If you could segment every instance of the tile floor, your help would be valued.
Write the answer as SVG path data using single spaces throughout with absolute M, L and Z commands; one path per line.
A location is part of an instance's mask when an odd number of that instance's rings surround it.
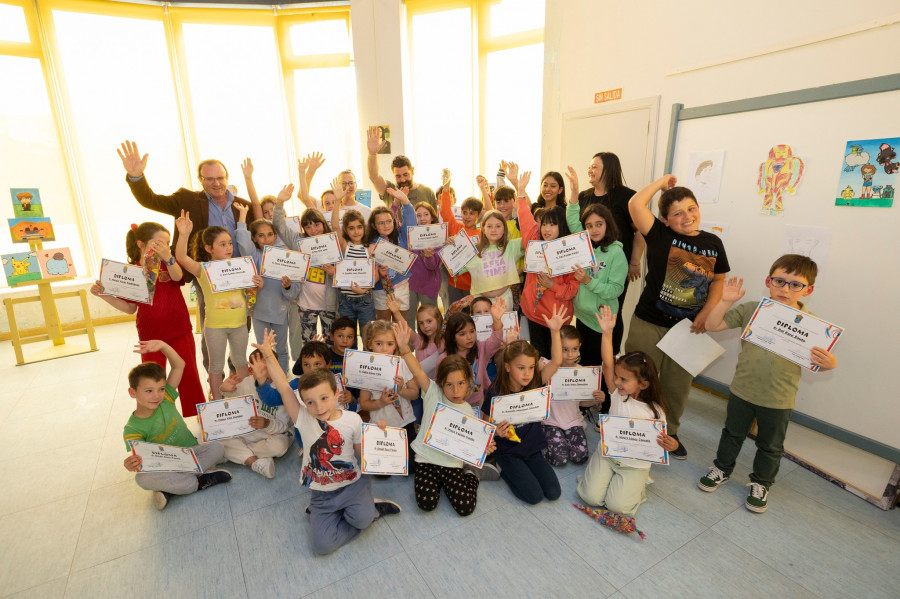
M 881 511 L 784 459 L 767 514 L 751 514 L 743 506 L 753 451 L 746 445 L 733 480 L 715 494 L 699 492 L 695 484 L 712 460 L 724 413 L 724 401 L 695 390 L 680 434 L 689 450 L 689 460 L 654 469 L 649 499 L 637 515 L 647 540 L 608 531 L 573 509 L 575 478 L 583 468 L 571 466 L 558 470 L 564 492 L 560 501 L 529 507 L 514 499 L 502 482 L 482 484 L 477 511 L 467 519 L 456 516 L 444 500 L 435 513 L 425 514 L 416 509 L 411 482 L 397 477 L 373 482 L 374 494 L 400 502 L 405 512 L 377 523 L 331 557 L 315 557 L 310 550 L 308 524 L 302 513 L 309 493 L 298 484 L 299 460 L 294 450 L 278 461 L 278 477 L 269 481 L 241 466 L 231 465 L 234 481 L 193 496 L 174 500 L 164 512 L 157 512 L 123 467 L 122 427 L 134 405 L 127 393 L 126 371 L 138 360 L 130 351 L 137 338 L 132 324 L 120 324 L 99 329 L 100 352 L 15 368 L 10 343 L 0 344 L 0 489 L 0 597 L 81 597 L 339 597 L 599 597 L 633 598 L 661 595 L 672 597 L 900 597 L 900 513 Z M 589 440 L 594 447 L 598 436 L 590 429 Z

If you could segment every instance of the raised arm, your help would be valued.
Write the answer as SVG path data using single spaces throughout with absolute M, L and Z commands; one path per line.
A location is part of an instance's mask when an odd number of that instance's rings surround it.
M 393 324 L 394 333 L 398 344 L 398 351 L 412 374 L 415 381 L 423 393 L 428 390 L 432 382 L 422 368 L 414 353 L 411 349 L 409 345 L 412 332 L 408 325 L 404 319 L 401 319 Z
M 540 239 L 540 232 L 537 224 L 531 211 L 531 202 L 525 189 L 530 179 L 531 172 L 527 171 L 522 174 L 521 178 L 517 179 L 517 214 L 522 240 Z
M 290 386 L 283 371 L 280 366 L 274 352 L 276 333 L 266 328 L 262 344 L 251 344 L 254 348 L 259 349 L 265 362 L 265 366 L 272 384 L 280 394 L 284 406 L 294 423 L 298 422 L 299 413 L 302 408 L 293 390 Z M 258 362 L 259 356 L 253 356 L 252 361 Z
M 155 194 L 150 187 L 144 175 L 148 159 L 148 154 L 140 155 L 136 142 L 126 141 L 121 144 L 121 149 L 116 149 L 126 171 L 128 184 L 134 197 L 141 206 L 159 212 L 177 217 L 180 209 L 180 202 L 173 196 L 167 196 Z
M 602 373 L 609 389 L 615 388 L 615 356 L 613 350 L 613 342 L 612 340 L 616 319 L 609 306 L 601 305 L 599 308 L 599 313 L 596 317 L 602 331 L 601 346 Z
M 566 176 L 569 181 L 570 195 L 568 203 L 571 205 L 579 205 L 579 186 L 577 173 L 573 167 L 567 166 Z
M 139 342 L 135 347 L 135 353 L 144 354 L 160 352 L 165 356 L 169 363 L 170 368 L 166 383 L 173 388 L 177 388 L 182 379 L 185 367 L 185 362 L 172 347 L 160 340 L 149 340 Z
M 190 257 L 187 252 L 188 241 L 193 228 L 193 224 L 189 216 L 189 212 L 181 210 L 180 215 L 175 222 L 176 227 L 179 233 L 179 237 L 176 244 L 175 253 L 176 259 L 180 264 L 184 270 L 199 278 L 202 272 L 202 268 L 201 264 Z
M 376 126 L 370 126 L 367 131 L 367 149 L 368 153 L 367 160 L 367 168 L 369 177 L 378 195 L 383 196 L 388 186 L 384 179 L 378 172 L 377 153 L 381 145 Z
M 252 240 L 246 223 L 246 219 L 249 208 L 248 206 L 235 204 L 238 214 L 238 221 L 236 224 L 235 237 L 242 256 L 253 256 L 259 252 Z
M 558 305 L 554 307 L 553 312 L 550 318 L 544 316 L 545 323 L 550 330 L 551 336 L 551 360 L 543 366 L 540 372 L 543 383 L 547 383 L 561 365 L 563 361 L 560 331 L 561 327 L 571 320 L 571 315 L 567 314 L 567 311 L 565 307 Z
M 464 228 L 463 224 L 455 218 L 451 205 L 451 195 L 445 186 L 442 190 L 439 200 L 439 213 L 444 222 L 448 223 L 448 237 L 451 237 L 455 235 Z
M 283 203 L 277 201 L 273 213 L 273 226 L 276 232 L 290 249 L 295 250 L 299 249 L 299 240 L 303 236 L 287 226 L 286 221 Z M 280 199 L 282 197 L 280 193 L 278 197 Z
M 674 187 L 677 183 L 677 178 L 673 175 L 664 175 L 664 176 L 643 188 L 634 195 L 629 202 L 629 211 L 637 229 L 643 235 L 647 235 L 654 223 L 656 219 L 650 208 L 650 203 L 654 195 L 659 191 L 664 191 Z
M 316 204 L 315 199 L 310 196 L 309 191 L 309 180 L 307 174 L 309 163 L 309 157 L 302 159 L 298 159 L 298 169 L 299 189 L 297 197 L 308 208 L 316 208 Z
M 628 281 L 634 281 L 640 278 L 641 260 L 646 246 L 646 242 L 642 234 L 635 230 L 631 255 L 629 258 Z
M 344 237 L 341 227 L 340 220 L 340 213 L 343 197 L 343 193 L 341 184 L 339 178 L 334 178 L 332 182 L 331 187 L 335 200 L 331 216 L 331 229 L 336 233 L 342 252 L 346 252 L 348 242 Z
M 252 176 L 254 169 L 251 159 L 248 156 L 241 164 L 243 174 L 249 200 L 254 208 L 258 206 L 261 212 L 261 206 L 258 195 L 253 182 Z
M 417 222 L 416 218 L 415 211 L 408 197 L 403 191 L 393 188 L 388 188 L 387 193 L 400 202 L 402 218 L 399 230 L 401 238 L 405 238 L 409 227 Z
M 710 311 L 706 319 L 706 330 L 710 332 L 715 332 L 726 330 L 728 326 L 724 321 L 724 316 L 732 306 L 744 296 L 747 291 L 742 288 L 744 279 L 736 277 L 731 277 L 724 285 L 720 299 Z

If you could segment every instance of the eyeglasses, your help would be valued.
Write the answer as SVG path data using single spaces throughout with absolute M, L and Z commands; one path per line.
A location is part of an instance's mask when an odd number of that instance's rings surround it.
M 789 281 L 783 278 L 777 277 L 768 277 L 771 284 L 778 288 L 783 288 L 787 284 L 790 291 L 796 292 L 801 291 L 809 285 L 802 283 L 798 281 Z
M 355 182 L 351 182 L 353 181 L 349 182 L 341 182 L 341 187 L 344 188 L 348 188 L 354 186 L 355 186 Z
M 227 176 L 219 177 L 205 177 L 201 176 L 199 177 L 201 181 L 205 181 L 223 183 L 229 178 Z
M 389 221 L 387 220 L 384 220 L 380 221 L 375 221 L 374 225 L 379 226 L 384 226 L 391 225 L 393 224 L 393 220 Z

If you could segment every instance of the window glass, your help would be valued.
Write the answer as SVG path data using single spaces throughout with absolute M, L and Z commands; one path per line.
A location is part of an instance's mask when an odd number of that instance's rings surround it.
M 346 20 L 336 20 L 314 21 L 290 26 L 290 41 L 294 56 L 318 55 L 327 54 L 343 54 L 351 52 L 351 44 Z
M 0 41 L 19 42 L 29 42 L 30 38 L 28 32 L 23 8 L 19 6 L 0 4 Z

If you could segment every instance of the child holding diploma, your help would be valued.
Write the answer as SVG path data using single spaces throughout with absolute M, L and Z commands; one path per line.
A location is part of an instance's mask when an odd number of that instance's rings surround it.
M 505 420 L 497 424 L 496 437 L 497 441 L 496 462 L 500 469 L 500 475 L 517 498 L 531 505 L 537 504 L 543 499 L 555 500 L 559 498 L 561 491 L 558 479 L 553 469 L 543 456 L 546 440 L 540 421 L 516 425 L 514 430 L 519 440 L 507 438 L 510 427 L 509 422 Z M 523 339 L 510 343 L 503 352 L 498 377 L 485 393 L 482 414 L 491 414 L 491 404 L 494 397 L 534 390 L 547 383 L 562 363 L 562 353 L 560 331 L 567 316 L 564 310 L 556 307 L 550 317 L 543 318 L 551 332 L 551 360 L 542 366 L 536 349 Z
M 609 306 L 614 313 L 619 312 L 618 297 L 622 294 L 628 273 L 628 261 L 624 253 L 622 244 L 618 239 L 618 228 L 610 210 L 602 204 L 591 204 L 580 213 L 577 175 L 573 168 L 569 167 L 568 176 L 572 190 L 570 201 L 566 208 L 566 218 L 572 232 L 588 231 L 597 265 L 588 271 L 578 267 L 573 274 L 580 286 L 574 300 L 576 325 L 584 343 L 585 350 L 582 355 L 582 365 L 595 366 L 600 364 L 601 331 L 595 320 L 598 306 Z
M 183 268 L 197 278 L 207 307 L 205 315 L 205 337 L 210 358 L 209 377 L 210 391 L 214 399 L 221 399 L 221 385 L 224 379 L 224 372 L 226 348 L 230 348 L 231 359 L 239 376 L 245 377 L 249 374 L 246 356 L 249 333 L 247 329 L 247 300 L 243 289 L 214 293 L 201 262 L 230 259 L 234 250 L 231 235 L 222 227 L 209 227 L 199 232 L 193 240 L 192 258 L 187 255 L 187 243 L 193 227 L 189 214 L 182 210 L 176 224 L 179 234 L 176 249 L 176 258 Z M 252 278 L 258 289 L 263 286 L 263 279 L 257 275 Z
M 410 269 L 409 286 L 409 306 L 407 318 L 407 322 L 412 329 L 416 326 L 416 317 L 420 305 L 431 304 L 436 305 L 441 286 L 441 262 L 434 247 L 420 250 L 409 250 L 418 256 Z M 426 202 L 419 202 L 414 206 L 418 226 L 438 224 L 438 216 L 433 206 Z
M 339 218 L 340 210 L 332 210 L 332 227 L 334 231 L 339 232 L 338 238 L 344 260 L 365 259 L 370 258 L 370 253 L 365 244 L 366 224 L 362 214 L 358 210 L 350 209 L 344 215 L 342 219 Z M 340 288 L 339 315 L 353 320 L 355 332 L 358 323 L 364 324 L 375 320 L 376 316 L 372 288 L 363 289 L 354 282 L 350 289 Z M 376 267 L 374 277 L 376 281 L 379 276 L 379 271 Z
M 264 284 L 258 291 L 252 317 L 252 327 L 255 332 L 257 342 L 261 341 L 264 329 L 275 330 L 278 343 L 276 350 L 281 368 L 287 372 L 289 358 L 287 349 L 288 337 L 288 312 L 299 295 L 301 282 L 293 283 L 289 277 L 284 276 L 279 280 L 263 277 Z M 276 231 L 269 221 L 262 219 L 254 220 L 248 227 L 246 220 L 249 207 L 241 205 L 235 205 L 239 216 L 235 234 L 242 256 L 249 256 L 253 259 L 257 272 L 261 272 L 265 246 L 276 246 Z M 279 192 L 279 197 L 290 198 L 294 186 L 290 184 Z
M 471 239 L 476 240 L 480 238 L 480 231 L 478 227 L 483 209 L 483 205 L 481 201 L 473 197 L 466 198 L 461 205 L 461 211 L 462 221 L 458 221 L 453 214 L 449 186 L 443 185 L 440 197 L 440 215 L 442 220 L 448 223 L 448 239 L 457 235 L 463 229 Z M 461 273 L 454 277 L 452 274 L 448 273 L 448 290 L 450 305 L 470 294 L 471 278 L 468 273 Z
M 588 459 L 589 451 L 584 428 L 584 418 L 580 408 L 594 407 L 603 401 L 605 394 L 602 390 L 598 389 L 593 392 L 593 400 L 580 401 L 551 401 L 549 417 L 543 422 L 543 429 L 547 441 L 546 458 L 553 467 L 561 467 L 567 463 L 582 464 Z M 579 367 L 580 348 L 582 344 L 581 336 L 576 327 L 568 324 L 560 328 L 562 351 L 562 367 L 570 368 Z
M 657 344 L 675 324 L 685 318 L 692 320 L 691 333 L 700 334 L 706 331 L 705 322 L 720 298 L 729 266 L 723 243 L 717 235 L 699 230 L 701 219 L 700 208 L 692 192 L 684 187 L 676 187 L 677 179 L 671 175 L 666 175 L 638 192 L 629 200 L 629 210 L 636 227 L 646 240 L 647 256 L 646 283 L 632 317 L 625 345 L 625 351 L 642 351 L 652 358 L 658 367 L 660 382 L 668 409 L 669 431 L 677 439 L 680 417 L 684 410 L 693 378 L 691 374 L 658 348 Z M 659 220 L 654 216 L 648 205 L 657 191 L 662 191 L 659 201 Z M 686 460 L 687 453 L 682 443 L 671 457 Z
M 744 505 L 748 510 L 758 513 L 766 512 L 769 490 L 779 469 L 785 435 L 796 398 L 801 371 L 801 366 L 747 341 L 743 341 L 728 399 L 726 419 L 713 465 L 707 474 L 698 481 L 700 490 L 712 492 L 729 479 L 745 438 L 755 420 L 757 424 L 756 452 L 750 480 L 750 492 Z M 812 294 L 817 272 L 817 264 L 808 257 L 795 254 L 780 256 L 772 265 L 765 283 L 773 300 L 807 313 L 802 299 Z M 744 296 L 743 280 L 733 277 L 725 284 L 721 299 L 707 319 L 707 331 L 719 331 L 731 328 L 746 328 L 759 303 L 755 301 L 743 303 L 732 309 L 733 304 Z M 812 347 L 810 361 L 823 371 L 837 367 L 837 358 L 822 347 Z
M 224 461 L 224 446 L 215 441 L 199 445 L 175 407 L 176 389 L 184 372 L 185 362 L 169 345 L 159 339 L 139 342 L 136 352 L 141 354 L 160 352 L 169 360 L 170 372 L 167 379 L 164 367 L 154 362 L 145 362 L 131 369 L 128 376 L 129 395 L 136 400 L 136 407 L 125 426 L 123 434 L 128 452 L 133 451 L 128 441 L 141 441 L 180 447 L 192 447 L 203 473 L 183 472 L 140 472 L 142 456 L 130 454 L 124 461 L 124 466 L 128 471 L 136 472 L 135 481 L 141 488 L 153 491 L 152 500 L 155 507 L 160 510 L 164 509 L 172 495 L 187 495 L 231 480 L 232 476 L 227 470 L 212 470 L 216 465 Z
M 368 220 L 367 242 L 369 246 L 370 253 L 374 252 L 375 245 L 382 240 L 408 250 L 408 226 L 415 225 L 417 221 L 416 212 L 406 194 L 394 188 L 387 188 L 386 192 L 401 203 L 401 223 L 398 222 L 393 212 L 385 206 L 380 206 L 373 209 Z M 391 288 L 391 293 L 400 305 L 400 310 L 404 321 L 410 308 L 409 279 L 412 268 L 406 275 L 378 265 L 380 278 L 373 291 L 377 319 L 390 320 L 391 314 L 386 302 Z
M 513 306 L 513 295 L 509 285 L 518 284 L 520 280 L 516 263 L 524 254 L 521 238 L 511 240 L 506 219 L 498 210 L 489 210 L 483 214 L 481 225 L 481 236 L 476 248 L 479 254 L 472 258 L 459 273 L 468 272 L 471 276 L 471 286 L 470 291 L 472 295 L 483 295 L 492 299 L 503 298 L 508 306 Z
M 116 309 L 128 314 L 136 314 L 136 324 L 139 340 L 161 339 L 171 346 L 185 362 L 185 370 L 178 388 L 182 416 L 188 417 L 197 415 L 196 404 L 204 402 L 206 398 L 198 374 L 193 328 L 181 288 L 184 284 L 183 271 L 171 252 L 169 231 L 162 225 L 154 222 L 145 222 L 140 225 L 132 225 L 126 236 L 126 250 L 129 263 L 144 266 L 145 258 L 150 252 L 154 252 L 160 260 L 158 274 L 152 304 L 139 303 L 108 295 L 101 295 L 104 289 L 98 280 L 89 291 Z M 164 355 L 158 352 L 142 354 L 142 362 L 153 361 L 165 368 L 166 360 Z
M 371 492 L 371 478 L 361 476 L 357 456 L 360 452 L 362 421 L 358 414 L 338 408 L 335 377 L 328 371 L 318 370 L 304 374 L 299 380 L 298 387 L 302 405 L 290 386 L 273 353 L 274 339 L 272 333 L 267 331 L 263 344 L 255 345 L 264 356 L 269 374 L 282 399 L 284 405 L 300 432 L 307 450 L 304 454 L 301 467 L 301 483 L 311 489 L 309 511 L 313 550 L 317 555 L 325 555 L 333 552 L 356 537 L 375 520 L 382 516 L 400 513 L 401 507 L 393 502 L 373 498 Z
M 442 488 L 455 512 L 462 516 L 469 516 L 476 508 L 479 477 L 474 471 L 464 468 L 463 461 L 424 445 L 424 439 L 428 432 L 428 426 L 422 426 L 411 445 L 417 464 L 414 477 L 415 494 L 418 507 L 424 511 L 432 511 L 437 508 Z M 425 413 L 429 418 L 439 403 L 449 405 L 465 414 L 475 416 L 471 405 L 465 400 L 473 381 L 473 373 L 467 361 L 460 356 L 452 355 L 440 362 L 435 380 L 431 380 L 426 374 L 410 348 L 411 331 L 405 322 L 401 321 L 393 325 L 400 353 L 422 392 Z M 486 453 L 491 454 L 497 446 L 493 440 Z
M 484 390 L 490 383 L 487 368 L 493 357 L 503 344 L 503 327 L 501 318 L 506 309 L 506 304 L 504 298 L 499 298 L 491 307 L 491 314 L 493 322 L 493 332 L 489 338 L 481 342 L 477 341 L 475 324 L 471 316 L 463 313 L 455 313 L 448 318 L 444 337 L 445 349 L 438 358 L 439 365 L 447 356 L 458 355 L 466 359 L 474 374 L 474 380 L 465 401 L 474 406 L 482 405 Z
M 414 380 L 406 381 L 399 375 L 395 378 L 398 388 L 396 393 L 387 387 L 379 393 L 363 389 L 359 391 L 359 405 L 361 410 L 369 411 L 370 422 L 385 421 L 387 426 L 406 429 L 409 440 L 415 436 L 415 416 L 411 401 L 419 396 L 419 389 Z M 380 354 L 397 355 L 398 345 L 391 323 L 385 320 L 377 320 L 366 324 L 363 331 L 364 347 L 367 351 Z M 410 475 L 414 472 L 414 462 L 410 459 L 409 468 Z
M 569 314 L 573 313 L 573 300 L 580 287 L 573 273 L 552 277 L 545 273 L 529 273 L 525 277 L 520 305 L 522 312 L 527 319 L 530 341 L 541 356 L 545 357 L 550 355 L 550 333 L 543 323 L 544 317 L 550 315 L 555 307 L 560 306 Z M 518 222 L 522 232 L 523 246 L 527 250 L 529 242 L 541 243 L 569 235 L 569 229 L 564 208 L 558 207 L 540 209 L 536 214 L 532 216 L 531 203 L 525 190 L 530 178 L 531 173 L 526 171 L 517 178 L 518 200 Z
M 616 360 L 613 351 L 612 331 L 617 321 L 609 306 L 601 306 L 599 315 L 594 316 L 602 328 L 602 373 L 611 392 L 610 415 L 647 419 L 666 420 L 666 407 L 653 360 L 643 352 L 629 352 Z M 578 477 L 577 493 L 588 505 L 604 507 L 612 511 L 631 516 L 646 499 L 646 486 L 651 466 L 650 462 L 636 459 L 603 457 L 599 446 L 591 457 L 583 477 Z M 678 439 L 661 432 L 656 440 L 661 447 L 670 452 L 678 447 Z

